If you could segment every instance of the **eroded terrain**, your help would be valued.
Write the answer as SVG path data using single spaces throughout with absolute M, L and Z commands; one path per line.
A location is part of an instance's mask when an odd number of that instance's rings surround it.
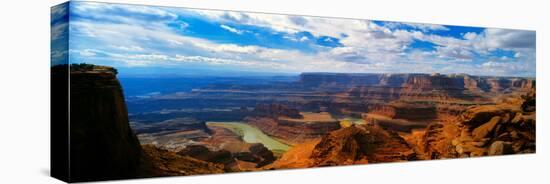
M 229 172 L 255 170 L 392 162 L 524 153 L 534 153 L 536 140 L 535 80 L 527 78 L 499 77 L 481 77 L 465 75 L 415 74 L 360 74 L 304 73 L 295 80 L 291 77 L 259 83 L 248 84 L 232 82 L 239 79 L 225 79 L 180 92 L 127 97 L 130 122 L 142 145 L 215 164 Z

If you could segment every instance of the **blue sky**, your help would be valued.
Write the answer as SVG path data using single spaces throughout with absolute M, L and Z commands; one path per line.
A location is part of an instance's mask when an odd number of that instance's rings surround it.
M 149 73 L 156 71 L 162 73 L 167 68 L 185 73 L 189 70 L 280 73 L 323 72 L 372 73 L 464 73 L 475 75 L 517 76 L 535 76 L 535 32 L 531 31 L 408 23 L 346 19 L 221 11 L 85 2 L 71 2 L 68 13 L 70 18 L 70 46 L 68 53 L 71 63 L 83 62 L 117 67 L 128 73 L 143 71 L 150 67 Z M 53 57 L 61 55 L 52 42 L 52 61 L 60 63 Z M 64 16 L 52 16 L 52 30 L 56 27 L 63 28 L 55 18 Z
M 69 3 L 64 3 L 57 6 L 51 8 L 51 14 L 51 61 L 52 65 L 61 64 L 66 64 L 69 62 L 67 58 L 68 58 L 68 53 L 69 47 L 68 43 L 69 37 L 69 20 L 68 11 Z

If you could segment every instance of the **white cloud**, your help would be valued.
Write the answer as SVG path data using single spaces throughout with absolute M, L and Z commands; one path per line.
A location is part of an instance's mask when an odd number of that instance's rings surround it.
M 474 57 L 474 55 L 472 51 L 464 48 L 457 45 L 448 45 L 444 47 L 437 47 L 437 53 L 439 57 L 442 57 L 450 59 L 454 59 L 458 61 L 471 61 Z
M 170 57 L 166 55 L 160 54 L 139 54 L 137 55 L 129 55 L 126 57 L 133 59 L 150 60 L 169 60 Z
M 385 22 L 384 26 L 393 29 L 398 29 L 402 27 L 409 27 L 421 30 L 421 31 L 426 32 L 432 30 L 438 30 L 445 31 L 450 29 L 442 25 L 432 24 L 414 23 L 409 23 L 391 22 Z
M 243 35 L 243 31 L 241 30 L 239 30 L 235 28 L 225 25 L 221 24 L 223 25 L 220 25 L 221 28 L 233 33 L 241 35 L 242 33 Z
M 236 34 L 243 34 L 248 31 L 227 25 L 250 25 L 270 28 L 275 31 L 287 33 L 284 38 L 298 43 L 309 41 L 308 37 L 295 33 L 308 32 L 317 37 L 328 36 L 339 39 L 342 47 L 333 48 L 317 46 L 317 53 L 307 53 L 296 50 L 275 49 L 253 45 L 240 45 L 229 43 L 218 43 L 214 41 L 179 34 L 164 24 L 156 22 L 151 25 L 136 23 L 132 17 L 101 17 L 115 22 L 103 21 L 99 22 L 84 20 L 76 21 L 71 24 L 71 30 L 74 35 L 85 37 L 113 47 L 117 52 L 99 55 L 95 52 L 83 50 L 81 56 L 103 56 L 113 58 L 129 66 L 143 66 L 163 64 L 200 63 L 215 65 L 227 65 L 247 67 L 270 71 L 293 71 L 297 72 L 316 71 L 349 72 L 446 72 L 483 73 L 480 68 L 494 67 L 502 69 L 490 71 L 502 74 L 517 72 L 524 73 L 534 72 L 534 34 L 513 30 L 506 31 L 489 29 L 482 33 L 466 33 L 460 38 L 447 37 L 423 33 L 427 30 L 449 30 L 445 26 L 426 24 L 406 24 L 406 26 L 415 27 L 416 31 L 412 30 L 392 29 L 388 26 L 381 26 L 367 20 L 331 19 L 316 17 L 297 17 L 293 16 L 200 10 L 193 10 L 178 12 L 172 9 L 163 9 L 153 10 L 137 8 L 128 11 L 144 14 L 150 13 L 161 18 L 170 19 L 187 12 L 204 17 L 220 25 L 221 28 Z M 496 64 L 475 64 L 471 62 L 476 55 L 485 55 L 497 48 L 515 51 L 514 59 L 522 60 L 514 63 L 527 63 L 533 68 L 523 67 L 503 67 Z M 434 51 L 409 50 L 409 45 L 415 40 L 431 42 L 437 45 Z M 187 29 L 190 25 L 185 22 L 179 22 L 182 29 Z M 85 48 L 90 45 L 76 45 L 77 48 Z M 91 9 L 87 7 L 89 11 L 104 11 Z M 328 37 L 329 41 L 337 41 Z M 114 7 L 101 7 L 109 9 Z
M 506 50 L 514 50 L 517 56 L 529 54 L 533 56 L 534 50 L 519 50 L 519 48 L 534 48 L 534 32 L 514 30 L 488 29 L 480 34 L 470 32 L 463 35 L 464 40 L 456 38 L 425 34 L 424 32 L 431 30 L 445 31 L 450 29 L 442 25 L 388 22 L 383 27 L 366 20 L 330 19 L 315 17 L 302 17 L 297 21 L 294 16 L 288 16 L 232 12 L 208 11 L 199 11 L 216 21 L 226 21 L 243 24 L 260 26 L 272 28 L 273 30 L 286 32 L 292 34 L 302 31 L 310 32 L 315 36 L 328 36 L 339 38 L 345 48 L 354 48 L 353 53 L 339 53 L 339 48 L 335 48 L 333 59 L 341 59 L 352 58 L 369 59 L 363 63 L 394 62 L 409 59 L 402 55 L 409 44 L 415 39 L 432 42 L 437 45 L 435 53 L 430 53 L 423 57 L 437 57 L 448 63 L 447 61 L 472 61 L 478 55 L 486 55 L 498 48 Z M 415 28 L 421 31 L 391 30 L 402 26 L 406 26 Z M 290 40 L 297 41 L 295 37 L 284 37 Z M 534 63 L 533 59 L 523 61 Z M 342 38 L 343 34 L 348 36 Z
M 71 7 L 71 11 L 87 17 L 91 17 L 95 18 L 99 20 L 105 20 L 118 21 L 128 23 L 133 23 L 140 20 L 140 17 L 145 16 L 150 20 L 154 18 L 158 20 L 173 20 L 177 18 L 177 14 L 173 13 L 168 10 L 161 7 L 148 6 L 142 5 L 129 5 L 110 3 L 84 2 L 73 2 L 74 6 Z M 117 14 L 119 13 L 123 13 L 123 15 Z M 128 16 L 129 13 L 133 16 Z
M 463 35 L 464 39 L 469 40 L 474 40 L 478 35 L 476 33 L 472 32 L 467 32 L 467 33 Z
M 51 30 L 51 40 L 54 41 L 58 40 L 62 38 L 68 38 L 69 24 L 68 22 L 61 22 L 63 23 L 59 23 L 52 25 Z
M 95 56 L 97 55 L 95 51 L 95 50 L 90 49 L 86 49 L 81 51 L 78 53 L 82 56 L 86 57 Z
M 144 60 L 140 60 L 124 59 L 122 59 L 117 61 L 124 62 L 126 66 L 133 67 L 145 67 L 156 64 L 155 63 L 155 61 Z
M 513 49 L 530 48 L 535 48 L 536 44 L 536 36 L 534 31 L 522 31 L 518 30 L 500 29 L 489 28 L 485 30 L 484 34 L 486 41 L 488 47 L 493 48 Z
M 421 30 L 424 31 L 435 30 L 439 30 L 446 31 L 450 29 L 442 25 L 432 24 L 425 24 L 417 23 L 413 23 L 411 24 L 407 24 L 409 25 L 416 28 Z
M 141 47 L 137 45 L 124 46 L 118 45 L 111 45 L 112 48 L 113 46 L 113 48 L 125 51 L 142 51 L 145 50 Z

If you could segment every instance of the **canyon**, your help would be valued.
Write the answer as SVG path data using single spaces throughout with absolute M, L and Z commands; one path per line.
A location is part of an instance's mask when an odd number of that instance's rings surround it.
M 197 82 L 190 78 L 182 79 L 194 82 L 179 91 L 157 92 L 153 89 L 142 89 L 139 83 L 119 83 L 114 68 L 83 65 L 79 67 L 71 67 L 70 73 L 73 91 L 71 111 L 75 140 L 83 140 L 83 145 L 74 147 L 109 153 L 104 157 L 118 158 L 120 151 L 131 155 L 118 159 L 116 165 L 108 168 L 132 170 L 123 177 L 142 177 L 207 174 L 231 172 L 301 168 L 341 165 L 366 164 L 527 153 L 536 153 L 536 79 L 516 77 L 471 76 L 466 74 L 385 74 L 303 73 L 297 76 L 210 78 L 208 82 Z M 85 141 L 99 138 L 110 142 L 102 144 L 93 144 Z M 87 158 L 78 158 L 87 163 L 95 160 Z M 100 167 L 107 167 L 99 162 L 92 163 Z M 97 177 L 110 177 L 96 172 Z

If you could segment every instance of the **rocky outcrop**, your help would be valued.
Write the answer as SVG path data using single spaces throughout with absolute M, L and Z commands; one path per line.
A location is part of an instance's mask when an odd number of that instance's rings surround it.
M 262 144 L 258 144 L 260 143 L 252 145 L 249 149 L 251 151 L 250 152 L 253 156 L 257 158 L 258 162 L 254 162 L 257 163 L 258 163 L 256 167 L 261 167 L 271 163 L 276 160 L 276 159 L 273 153 Z
M 511 143 L 502 141 L 496 141 L 492 143 L 488 149 L 488 155 L 500 155 L 513 154 L 514 152 L 513 148 Z
M 267 134 L 281 139 L 288 143 L 293 144 L 303 142 L 310 139 L 319 138 L 329 132 L 339 129 L 340 125 L 339 121 L 335 119 L 328 113 L 300 113 L 296 114 L 293 112 L 299 112 L 296 110 L 282 110 L 281 106 L 277 105 L 270 105 L 276 109 L 274 110 L 267 110 L 265 106 L 260 106 L 260 110 L 254 110 L 260 112 L 254 116 L 246 117 L 245 120 L 247 123 L 257 127 L 265 133 Z M 285 113 L 273 113 L 267 114 L 262 112 L 287 112 Z M 292 112 L 294 113 L 287 113 Z
M 370 136 L 368 131 L 353 126 L 337 131 L 333 132 L 322 138 L 320 142 L 315 146 L 310 157 L 313 161 L 313 165 L 319 166 L 340 165 L 350 165 L 356 163 L 368 163 L 369 161 L 368 156 L 373 154 L 374 148 L 373 143 L 385 141 L 380 137 L 374 136 Z
M 276 159 L 273 153 L 262 144 L 258 143 L 253 145 L 249 148 L 249 152 L 241 152 L 235 153 L 234 152 L 233 157 L 237 160 L 248 162 L 255 163 L 255 168 L 259 168 L 269 164 L 276 160 Z
M 494 105 L 481 105 L 470 108 L 459 117 L 456 123 L 434 124 L 430 125 L 425 132 L 421 142 L 422 146 L 421 152 L 431 159 L 444 158 L 467 157 L 490 155 L 515 154 L 520 153 L 534 153 L 536 150 L 536 130 L 534 92 L 519 99 L 512 100 Z
M 313 161 L 314 166 L 341 165 L 367 163 L 390 162 L 411 160 L 415 160 L 415 153 L 400 136 L 393 132 L 384 130 L 376 126 L 365 125 L 367 126 L 353 126 L 332 132 L 328 135 L 322 138 L 320 142 L 315 147 L 310 157 Z
M 232 153 L 226 150 L 211 150 L 205 146 L 201 145 L 190 145 L 185 148 L 177 153 L 179 155 L 192 157 L 204 161 L 218 164 L 222 164 L 226 169 L 239 170 L 244 170 L 247 168 L 235 168 L 234 166 L 238 165 L 237 161 L 243 162 L 247 162 L 253 164 L 255 168 L 259 168 L 266 165 L 271 163 L 276 160 L 276 159 L 272 152 L 262 144 L 258 143 L 250 146 L 248 152 L 240 152 Z M 253 169 L 252 167 L 247 169 Z
M 461 114 L 459 121 L 462 121 L 461 124 L 471 128 L 476 128 L 485 123 L 498 116 L 504 116 L 508 118 L 513 115 L 521 110 L 519 105 L 511 104 L 502 104 L 498 105 L 494 105 L 476 106 L 469 109 Z
M 138 171 L 138 177 L 143 177 L 176 176 L 194 175 L 205 174 L 210 174 L 223 173 L 225 172 L 223 164 L 218 164 L 201 160 L 187 156 L 183 156 L 171 151 L 161 149 L 152 145 L 143 145 L 143 156 L 140 167 Z
M 210 137 L 199 142 L 201 144 L 208 145 L 212 147 L 216 150 L 227 150 L 233 153 L 241 152 L 245 152 L 250 149 L 251 144 L 244 142 L 241 136 L 235 133 L 231 130 L 223 127 L 208 125 L 208 126 L 212 133 Z
M 417 144 L 417 153 L 421 159 L 432 159 L 453 158 L 457 156 L 455 149 L 451 146 L 452 140 L 458 136 L 460 132 L 457 126 L 453 123 L 447 123 L 435 122 L 428 125 L 424 131 L 424 133 L 419 135 L 418 142 L 412 144 Z
M 224 165 L 229 164 L 234 161 L 231 152 L 224 150 L 213 151 L 209 150 L 206 146 L 200 145 L 190 145 L 185 148 L 177 153 L 179 155 L 188 156 L 201 160 L 209 162 L 224 164 Z
M 416 154 L 399 135 L 394 132 L 387 131 L 377 126 L 367 125 L 355 125 L 349 127 L 334 131 L 327 135 L 322 137 L 319 141 L 307 142 L 293 148 L 283 155 L 283 157 L 275 162 L 272 167 L 290 168 L 344 165 L 404 161 L 416 159 Z
M 112 68 L 108 67 L 80 64 L 72 64 L 70 68 L 70 158 L 69 164 L 70 172 L 70 181 L 85 181 L 115 179 L 135 177 L 140 162 L 141 152 L 141 148 L 138 140 L 129 125 L 128 120 L 128 115 L 122 89 L 116 77 L 116 70 Z M 66 122 L 55 122 L 58 123 L 68 123 Z

